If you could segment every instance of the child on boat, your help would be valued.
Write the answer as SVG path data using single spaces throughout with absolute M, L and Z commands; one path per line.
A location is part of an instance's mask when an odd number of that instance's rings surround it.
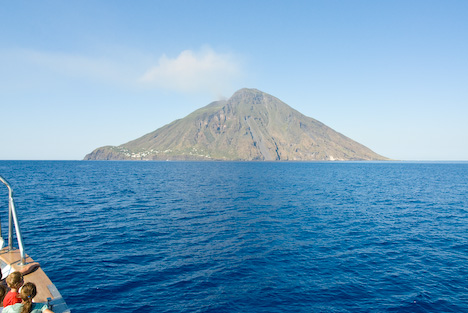
M 19 288 L 23 285 L 23 276 L 20 272 L 16 271 L 10 274 L 6 279 L 7 284 L 10 289 L 10 290 L 7 294 L 3 300 L 3 307 L 5 308 L 10 305 L 12 305 L 16 303 L 21 303 L 21 299 L 18 292 Z
M 30 282 L 26 282 L 22 287 L 20 293 L 21 298 L 23 302 L 8 306 L 3 309 L 2 313 L 24 313 L 22 312 L 29 313 L 55 313 L 48 309 L 46 304 L 42 303 L 34 303 L 32 302 L 37 293 L 36 285 Z
M 8 290 L 7 291 L 7 287 L 1 284 L 0 285 L 0 304 L 4 303 L 3 302 L 3 300 L 5 296 L 6 295 Z M 2 312 L 3 308 L 4 307 L 0 307 L 0 313 Z

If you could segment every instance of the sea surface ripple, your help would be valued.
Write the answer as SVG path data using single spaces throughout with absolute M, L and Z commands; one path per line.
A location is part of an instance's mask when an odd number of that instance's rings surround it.
M 82 161 L 0 161 L 0 173 L 13 187 L 27 253 L 37 260 L 59 289 L 73 312 L 437 312 L 468 312 L 467 280 L 468 276 L 468 162 L 325 162 L 309 163 L 227 162 L 104 162 Z M 0 215 L 5 238 L 7 227 L 7 189 L 0 201 Z

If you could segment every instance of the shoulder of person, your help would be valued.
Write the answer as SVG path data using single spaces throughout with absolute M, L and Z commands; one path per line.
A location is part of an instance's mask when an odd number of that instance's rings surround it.
M 13 313 L 20 312 L 21 310 L 22 304 L 20 303 L 15 303 L 17 304 L 10 305 L 6 307 L 4 307 L 2 313 Z

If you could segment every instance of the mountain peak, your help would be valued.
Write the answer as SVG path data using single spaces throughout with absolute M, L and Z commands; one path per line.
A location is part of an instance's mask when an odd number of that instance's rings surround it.
M 240 89 L 233 94 L 232 97 L 243 95 L 256 94 L 263 94 L 265 93 L 257 89 L 253 88 L 243 88 L 241 89 Z
M 244 88 L 234 93 L 227 101 L 214 102 L 190 114 L 184 118 L 173 122 L 137 139 L 116 147 L 104 147 L 96 149 L 84 158 L 88 160 L 106 159 L 135 160 L 300 160 L 382 160 L 386 159 L 360 144 L 337 132 L 316 120 L 303 115 L 275 97 L 256 89 Z
M 264 97 L 265 93 L 257 89 L 254 89 L 244 88 L 235 92 L 228 100 L 230 102 L 247 102 L 258 103 L 262 101 Z

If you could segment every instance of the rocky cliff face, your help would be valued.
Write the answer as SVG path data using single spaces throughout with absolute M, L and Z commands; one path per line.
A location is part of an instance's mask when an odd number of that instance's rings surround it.
M 386 158 L 375 153 L 366 147 L 337 132 L 316 120 L 305 116 L 273 96 L 255 89 L 241 89 L 226 101 L 214 102 L 192 113 L 186 117 L 175 121 L 137 139 L 122 145 L 101 147 L 86 155 L 85 160 L 240 160 L 244 161 L 259 160 L 271 161 L 275 160 L 288 161 L 337 160 L 385 160 Z

